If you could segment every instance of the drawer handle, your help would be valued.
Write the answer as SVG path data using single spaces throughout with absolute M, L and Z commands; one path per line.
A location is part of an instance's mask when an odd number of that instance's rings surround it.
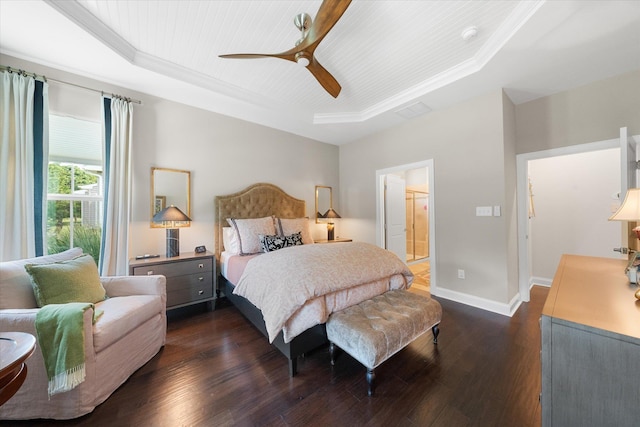
M 199 290 L 198 293 L 199 295 L 203 295 L 204 294 L 204 290 Z
M 151 270 L 147 272 L 147 275 L 153 275 L 153 270 Z
M 203 263 L 199 263 L 201 264 L 198 264 L 198 268 L 203 269 L 204 268 L 204 264 Z
M 204 281 L 204 277 L 200 277 L 197 279 L 201 282 Z

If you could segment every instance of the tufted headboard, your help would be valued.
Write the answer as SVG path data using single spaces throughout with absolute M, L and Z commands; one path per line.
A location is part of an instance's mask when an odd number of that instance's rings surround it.
M 223 249 L 222 238 L 224 226 L 228 226 L 226 218 L 259 218 L 273 215 L 282 218 L 301 218 L 306 216 L 306 204 L 304 200 L 294 198 L 275 185 L 266 183 L 256 183 L 239 192 L 227 195 L 216 196 L 214 201 L 215 217 L 215 252 L 218 263 Z

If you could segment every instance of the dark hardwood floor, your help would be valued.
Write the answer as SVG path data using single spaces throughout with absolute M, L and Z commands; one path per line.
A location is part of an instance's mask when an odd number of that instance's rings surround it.
M 523 304 L 512 318 L 506 317 L 442 299 L 443 315 L 438 345 L 434 348 L 430 332 L 422 336 L 377 369 L 377 386 L 374 398 L 368 398 L 366 392 L 365 369 L 348 355 L 341 353 L 333 370 L 329 362 L 328 347 L 318 349 L 299 361 L 299 375 L 289 379 L 286 359 L 230 305 L 222 303 L 212 312 L 171 313 L 166 346 L 159 354 L 137 372 L 105 402 L 92 413 L 78 419 L 60 422 L 41 420 L 0 424 L 23 426 L 65 425 L 74 426 L 220 426 L 232 425 L 297 426 L 319 425 L 362 426 L 540 426 L 540 342 L 539 319 L 548 288 L 533 287 L 530 302 Z

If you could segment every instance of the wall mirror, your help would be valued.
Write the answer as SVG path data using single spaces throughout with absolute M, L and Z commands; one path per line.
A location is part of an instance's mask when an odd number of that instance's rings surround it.
M 324 218 L 324 214 L 332 207 L 332 187 L 326 186 L 317 185 L 315 188 L 315 203 L 316 219 L 316 223 L 323 223 L 322 219 Z
M 159 211 L 171 205 L 178 208 L 188 216 L 191 217 L 190 202 L 190 171 L 152 167 L 151 170 L 151 204 L 150 217 L 151 219 Z M 150 219 L 151 227 L 156 228 L 161 228 L 163 224 L 155 223 Z M 189 221 L 176 225 L 186 227 L 191 226 Z

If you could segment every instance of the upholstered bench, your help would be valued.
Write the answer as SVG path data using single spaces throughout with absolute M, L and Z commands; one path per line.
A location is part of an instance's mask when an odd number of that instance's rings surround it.
M 364 365 L 367 369 L 366 377 L 368 385 L 368 395 L 373 396 L 375 375 L 374 369 L 425 332 L 431 328 L 434 337 L 433 341 L 436 345 L 442 313 L 441 305 L 433 299 L 403 290 L 393 290 L 356 305 L 332 314 L 326 323 L 326 329 L 330 347 L 331 364 L 335 365 L 336 345 Z

